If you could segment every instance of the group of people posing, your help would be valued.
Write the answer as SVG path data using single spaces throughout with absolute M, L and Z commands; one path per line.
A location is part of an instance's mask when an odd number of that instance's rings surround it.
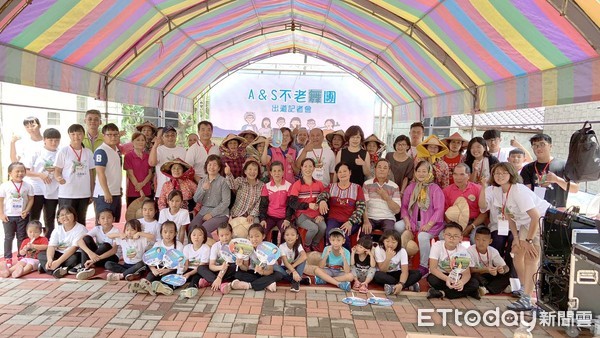
M 299 284 L 328 283 L 344 289 L 367 293 L 370 282 L 382 285 L 387 294 L 399 294 L 404 289 L 419 290 L 419 281 L 425 276 L 430 286 L 427 297 L 440 298 L 479 297 L 503 292 L 514 278 L 522 287 L 511 290 L 519 299 L 509 306 L 515 310 L 529 310 L 540 253 L 540 217 L 550 205 L 565 207 L 567 191 L 577 192 L 578 186 L 563 179 L 564 161 L 551 157 L 552 138 L 540 133 L 530 139 L 535 161 L 524 147 L 513 140 L 511 148 L 501 148 L 501 132 L 492 129 L 468 141 L 457 133 L 441 140 L 434 134 L 423 140 L 425 128 L 419 121 L 411 125 L 409 134 L 396 137 L 391 152 L 384 153 L 387 145 L 374 135 L 365 137 L 359 125 L 327 134 L 326 141 L 322 129 L 281 129 L 283 137 L 280 147 L 251 130 L 229 135 L 218 146 L 211 141 L 213 126 L 208 120 L 198 123 L 198 134 L 188 136 L 188 149 L 178 146 L 175 127 L 157 128 L 148 122 L 138 126 L 129 143 L 121 144 L 119 127 L 109 122 L 100 129 L 101 114 L 94 110 L 86 112 L 86 128 L 77 124 L 68 127 L 70 145 L 59 150 L 60 132 L 50 127 L 41 135 L 39 121 L 33 117 L 23 121 L 31 139 L 12 143 L 9 180 L 0 186 L 1 218 L 5 226 L 4 262 L 0 262 L 0 277 L 17 277 L 36 269 L 61 277 L 72 272 L 81 280 L 95 276 L 94 267 L 106 267 L 109 280 L 129 280 L 131 291 L 172 294 L 174 287 L 160 281 L 163 276 L 179 272 L 187 278 L 188 286 L 180 294 L 192 298 L 202 286 L 227 293 L 232 289 L 276 290 L 276 283 L 285 278 L 291 283 L 291 291 L 299 291 Z M 280 242 L 281 259 L 273 265 L 262 265 L 256 255 L 227 263 L 221 249 L 234 237 L 247 237 L 255 248 L 264 240 Z M 182 250 L 186 260 L 183 271 L 144 265 L 142 256 L 151 246 Z M 122 171 L 126 170 L 126 202 L 133 212 L 122 233 L 112 223 L 121 219 Z M 87 206 L 93 201 L 98 225 L 88 231 L 85 226 Z M 12 263 L 12 242 L 16 234 L 20 262 Z M 463 237 L 470 237 L 471 247 L 462 246 Z M 419 253 L 415 270 L 409 260 Z M 310 252 L 323 252 L 314 259 L 310 261 Z M 44 210 L 44 230 L 38 220 Z M 271 238 L 273 229 L 277 227 L 279 236 Z M 116 252 L 121 248 L 123 264 Z

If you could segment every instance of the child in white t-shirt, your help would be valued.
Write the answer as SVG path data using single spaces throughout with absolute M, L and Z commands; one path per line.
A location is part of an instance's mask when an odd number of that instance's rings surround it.
M 476 299 L 480 299 L 478 288 L 479 284 L 475 278 L 472 278 L 469 267 L 473 267 L 473 263 L 466 249 L 460 245 L 462 238 L 462 227 L 456 223 L 452 222 L 446 225 L 443 231 L 444 235 L 444 240 L 436 242 L 431 249 L 429 257 L 429 263 L 430 273 L 427 277 L 430 287 L 427 298 L 442 298 L 455 299 L 470 296 Z M 458 271 L 458 269 L 462 270 L 457 276 L 452 270 Z M 464 263 L 468 260 L 469 264 Z
M 209 262 L 209 266 L 203 265 L 199 266 L 198 272 L 201 277 L 198 283 L 199 288 L 210 286 L 213 291 L 217 291 L 218 290 L 224 293 L 228 282 L 233 280 L 236 272 L 236 266 L 234 262 L 228 263 L 223 257 L 221 251 L 222 246 L 228 246 L 233 234 L 233 230 L 230 224 L 226 221 L 218 226 L 217 231 L 219 241 L 212 245 L 210 252 Z
M 140 279 L 142 274 L 147 268 L 143 260 L 143 255 L 150 242 L 154 242 L 154 235 L 142 232 L 142 226 L 139 220 L 133 219 L 125 223 L 124 233 L 108 233 L 108 237 L 114 239 L 114 243 L 121 248 L 124 264 L 108 260 L 105 264 L 105 268 L 110 271 L 107 276 L 107 281 L 116 281 L 123 280 L 132 281 Z
M 149 199 L 145 199 L 142 205 L 142 218 L 138 219 L 142 226 L 142 231 L 146 233 L 154 235 L 154 241 L 158 241 L 162 239 L 160 233 L 161 223 L 155 219 L 156 209 L 154 200 Z M 150 243 L 154 245 L 154 242 Z
M 395 230 L 387 229 L 381 236 L 377 247 L 375 247 L 375 260 L 377 264 L 378 271 L 375 272 L 373 282 L 384 286 L 385 293 L 389 295 L 393 294 L 398 295 L 403 289 L 408 288 L 413 291 L 419 292 L 420 288 L 418 283 L 422 276 L 420 270 L 409 270 L 408 264 L 408 256 L 406 250 L 401 247 L 401 233 Z
M 161 278 L 166 275 L 175 273 L 177 269 L 164 268 L 160 268 L 153 266 L 149 266 L 150 271 L 144 280 L 143 278 L 139 283 L 141 290 L 135 290 L 139 292 L 142 291 L 154 295 L 158 293 L 166 295 L 170 295 L 173 293 L 173 289 L 169 286 L 161 282 Z M 161 247 L 166 251 L 173 249 L 182 250 L 183 247 L 182 243 L 176 240 L 177 227 L 175 223 L 171 221 L 166 221 L 161 226 L 161 234 L 162 240 L 156 242 L 153 247 Z M 134 288 L 130 285 L 130 289 Z
M 475 237 L 475 244 L 471 246 L 467 249 L 474 264 L 470 269 L 472 276 L 479 281 L 479 294 L 482 296 L 488 293 L 493 294 L 497 294 L 502 293 L 505 288 L 510 284 L 509 268 L 504 260 L 500 255 L 497 249 L 490 246 L 492 242 L 490 229 L 486 227 L 480 227 L 476 230 Z
M 34 198 L 34 190 L 32 186 L 23 180 L 26 173 L 26 168 L 21 162 L 15 162 L 10 164 L 8 168 L 9 180 L 0 185 L 0 219 L 3 223 L 4 231 L 4 258 L 10 261 L 12 260 L 12 249 L 13 241 L 16 234 L 17 240 L 17 247 L 20 247 L 23 241 L 27 238 L 26 228 L 29 214 L 33 206 Z
M 187 231 L 188 225 L 190 224 L 189 211 L 182 208 L 183 202 L 183 196 L 181 191 L 177 190 L 173 190 L 168 196 L 168 203 L 169 207 L 164 209 L 160 211 L 159 219 L 159 223 L 163 224 L 166 221 L 171 221 L 175 223 L 177 228 L 177 237 L 179 241 L 183 243 L 185 239 Z
M 185 273 L 183 275 L 189 283 L 189 285 L 187 289 L 181 291 L 180 297 L 185 298 L 193 298 L 198 292 L 198 284 L 201 278 L 201 277 L 198 273 L 198 268 L 202 265 L 208 266 L 210 255 L 210 248 L 206 243 L 208 238 L 206 230 L 202 225 L 198 227 L 194 228 L 190 234 L 190 243 L 183 247 L 183 253 L 186 258 L 186 261 L 184 269 Z
M 118 262 L 119 258 L 116 256 L 117 250 L 117 246 L 113 245 L 113 239 L 108 236 L 111 234 L 118 234 L 119 230 L 113 226 L 114 217 L 111 209 L 104 209 L 98 215 L 99 224 L 92 229 L 84 236 L 79 240 L 78 244 L 81 250 L 81 265 L 75 267 L 68 271 L 71 274 L 75 274 L 78 280 L 85 280 L 90 278 L 95 275 L 95 271 L 94 267 L 99 266 L 104 267 L 107 261 Z
M 310 281 L 307 277 L 302 277 L 306 265 L 307 255 L 302 244 L 302 239 L 296 227 L 291 225 L 284 229 L 284 242 L 279 247 L 281 254 L 281 263 L 284 265 L 275 265 L 273 270 L 280 272 L 283 276 L 283 278 L 291 283 L 290 291 L 295 292 L 300 292 L 299 284 L 310 285 Z

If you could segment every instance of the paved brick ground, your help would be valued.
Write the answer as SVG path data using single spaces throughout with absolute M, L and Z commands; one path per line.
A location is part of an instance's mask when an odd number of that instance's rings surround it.
M 392 307 L 369 306 L 363 307 L 352 307 L 344 304 L 340 301 L 349 294 L 337 289 L 320 287 L 306 287 L 299 293 L 293 293 L 282 286 L 276 293 L 247 291 L 235 291 L 225 296 L 206 289 L 200 290 L 199 296 L 192 299 L 178 300 L 177 292 L 172 296 L 155 296 L 127 293 L 127 282 L 109 283 L 104 281 L 44 280 L 20 280 L 9 279 L 0 281 L 0 337 L 40 336 L 75 337 L 248 337 L 261 336 L 358 337 L 404 337 L 410 332 L 479 337 L 512 337 L 513 328 L 468 327 L 455 325 L 453 321 L 449 326 L 417 327 L 417 308 L 440 308 L 475 309 L 483 311 L 497 307 L 504 308 L 511 300 L 505 297 L 487 297 L 480 301 L 468 299 L 454 300 L 427 300 L 424 293 L 417 294 L 408 292 L 404 295 L 392 298 L 395 302 Z M 563 330 L 538 327 L 533 332 L 533 337 L 565 337 Z M 442 319 L 438 314 L 433 320 L 439 324 Z

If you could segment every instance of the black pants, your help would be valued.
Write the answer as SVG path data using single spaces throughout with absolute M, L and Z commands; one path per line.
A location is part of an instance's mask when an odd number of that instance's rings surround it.
M 513 237 L 512 232 L 509 232 L 508 236 L 504 236 L 498 235 L 498 231 L 491 232 L 492 241 L 491 246 L 498 250 L 501 256 L 505 261 L 510 270 L 510 277 L 514 278 L 518 277 L 514 266 L 513 259 L 511 255 L 511 251 L 513 242 Z
M 76 210 L 77 222 L 85 226 L 86 224 L 86 217 L 87 209 L 89 204 L 90 198 L 73 199 L 65 198 L 59 198 L 58 201 L 59 208 L 66 206 L 71 206 Z
M 458 290 L 448 288 L 445 281 L 442 280 L 430 273 L 427 277 L 427 280 L 432 288 L 444 292 L 446 298 L 451 299 L 461 298 L 476 294 L 478 291 L 479 284 L 476 278 L 471 277 L 467 283 L 464 286 L 462 291 L 456 291 Z
M 28 218 L 24 219 L 20 216 L 8 216 L 8 222 L 3 222 L 4 234 L 4 258 L 12 259 L 13 246 L 13 241 L 16 234 L 17 240 L 17 249 L 18 251 L 22 243 L 27 237 L 26 228 L 28 222 Z
M 388 272 L 376 271 L 374 276 L 373 281 L 377 284 L 383 285 L 388 284 L 394 285 L 400 283 L 401 270 L 396 271 Z M 408 277 L 405 284 L 404 283 L 404 288 L 408 288 L 418 282 L 422 277 L 422 276 L 419 270 L 409 270 Z
M 130 264 L 126 263 L 122 264 L 117 263 L 119 262 L 107 261 L 104 266 L 109 271 L 117 273 L 122 273 L 124 277 L 125 276 L 129 275 L 134 273 L 140 269 L 146 267 L 145 262 L 141 261 L 135 264 Z
M 240 270 L 235 273 L 235 278 L 241 281 L 248 282 L 250 283 L 253 290 L 258 291 L 263 290 L 271 284 L 279 281 L 284 277 L 280 272 L 275 271 L 270 275 L 261 275 L 257 273 L 256 274 L 253 270 L 243 271 Z
M 210 270 L 208 265 L 203 265 L 198 267 L 198 275 L 203 278 L 208 282 L 212 284 L 217 278 L 217 273 Z M 226 282 L 231 281 L 235 278 L 236 268 L 235 263 L 230 263 L 222 279 L 222 282 Z M 226 264 L 228 263 L 223 263 Z
M 113 248 L 111 244 L 105 243 L 97 244 L 92 237 L 87 235 L 82 238 L 86 245 L 90 250 L 94 252 L 98 255 L 101 255 L 109 251 Z M 95 263 L 94 262 L 94 266 L 99 267 L 104 267 L 106 263 L 110 261 L 113 262 L 118 263 L 119 259 L 116 255 L 112 255 Z M 83 264 L 90 259 L 87 253 L 83 250 L 81 250 L 81 263 Z
M 488 273 L 484 274 L 472 273 L 472 277 L 478 280 L 480 286 L 484 286 L 490 294 L 497 294 L 502 293 L 505 288 L 510 284 L 510 274 L 508 273 L 502 274 L 498 274 L 494 276 Z
M 35 220 L 39 221 L 41 218 L 41 216 L 45 201 L 44 195 L 35 195 L 33 199 L 34 200 L 29 216 L 29 220 L 31 221 Z
M 67 260 L 60 265 L 61 267 L 65 267 L 69 269 L 75 266 L 80 263 L 80 255 L 76 253 L 70 256 Z M 46 271 L 49 275 L 55 270 L 46 270 L 46 265 L 48 261 L 47 255 L 47 251 L 41 251 L 38 255 L 38 260 L 39 260 L 42 271 Z M 58 259 L 64 254 L 57 251 L 56 250 L 54 254 L 53 261 Z
M 49 239 L 55 227 L 56 218 L 57 214 L 56 215 L 58 204 L 58 199 L 45 199 L 43 211 L 44 211 L 44 225 L 45 229 L 44 236 Z M 84 224 L 86 223 L 81 223 Z

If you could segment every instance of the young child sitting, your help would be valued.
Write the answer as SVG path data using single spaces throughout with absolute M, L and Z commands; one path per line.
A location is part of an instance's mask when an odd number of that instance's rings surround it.
M 179 242 L 183 243 L 185 239 L 188 225 L 190 224 L 189 211 L 182 207 L 183 203 L 183 196 L 181 191 L 177 190 L 172 190 L 168 195 L 168 208 L 162 209 L 159 216 L 159 223 L 163 224 L 167 221 L 172 221 L 176 225 L 177 237 Z
M 128 281 L 137 280 L 141 278 L 141 273 L 147 269 L 145 264 L 142 259 L 145 251 L 149 244 L 154 242 L 154 235 L 142 232 L 142 226 L 139 220 L 133 219 L 125 223 L 124 233 L 111 233 L 106 236 L 114 240 L 115 244 L 121 248 L 124 264 L 108 260 L 105 264 L 105 268 L 110 271 L 105 278 L 109 281 L 118 281 L 124 279 Z
M 81 250 L 81 264 L 69 270 L 68 274 L 74 274 L 78 280 L 85 280 L 90 278 L 95 275 L 95 266 L 105 267 L 106 262 L 111 261 L 116 263 L 120 260 L 116 255 L 118 247 L 113 245 L 113 239 L 108 236 L 111 234 L 119 234 L 119 230 L 113 226 L 114 217 L 111 209 L 105 209 L 100 212 L 98 216 L 98 224 L 77 242 Z
M 284 265 L 275 265 L 274 269 L 282 274 L 284 279 L 290 282 L 291 286 L 290 290 L 293 292 L 299 292 L 300 290 L 299 286 L 302 281 L 305 284 L 310 284 L 309 279 L 302 277 L 306 263 L 307 255 L 302 244 L 302 239 L 298 233 L 298 229 L 294 226 L 288 226 L 284 232 L 284 242 L 279 247 L 281 254 L 281 261 Z
M 236 267 L 235 263 L 226 263 L 221 254 L 221 246 L 228 246 L 233 234 L 233 230 L 230 224 L 226 221 L 218 226 L 217 231 L 219 241 L 212 245 L 210 252 L 209 265 L 200 265 L 198 268 L 198 273 L 201 277 L 198 283 L 199 288 L 210 286 L 213 291 L 218 291 L 224 292 L 229 281 L 233 280 L 235 275 Z
M 42 224 L 38 221 L 30 221 L 27 225 L 27 234 L 28 238 L 23 241 L 18 254 L 22 257 L 17 264 L 14 265 L 9 268 L 7 265 L 6 261 L 0 261 L 0 277 L 7 278 L 11 276 L 14 278 L 18 278 L 38 269 L 39 261 L 37 258 L 38 252 L 47 250 L 48 244 L 48 238 L 41 236 L 42 230 Z
M 403 289 L 407 288 L 416 292 L 420 291 L 419 281 L 422 277 L 420 270 L 409 270 L 408 264 L 408 254 L 405 248 L 402 247 L 402 241 L 400 232 L 393 230 L 385 230 L 380 239 L 379 245 L 375 249 L 375 259 L 377 263 L 379 271 L 375 272 L 374 278 L 374 282 L 384 286 L 385 293 L 388 295 L 394 294 L 399 295 Z
M 461 264 L 456 262 L 461 253 L 469 256 L 467 250 L 460 245 L 462 238 L 462 227 L 456 223 L 452 222 L 445 226 L 443 232 L 444 240 L 436 242 L 432 247 L 430 252 L 429 259 L 430 274 L 427 277 L 430 287 L 427 298 L 442 298 L 455 299 L 470 296 L 476 299 L 480 299 L 477 280 L 472 277 L 469 268 L 474 266 L 471 259 L 469 266 L 461 266 Z M 464 269 L 460 274 L 457 280 L 449 277 L 453 269 Z
M 500 294 L 510 283 L 509 268 L 499 253 L 498 250 L 490 246 L 492 242 L 490 229 L 486 227 L 480 227 L 476 229 L 475 238 L 475 244 L 470 246 L 467 250 L 471 256 L 471 260 L 475 264 L 470 269 L 472 276 L 479 281 L 479 294 L 482 296 L 488 293 L 493 294 Z
M 138 219 L 142 226 L 142 231 L 146 233 L 154 235 L 154 241 L 161 240 L 160 229 L 161 227 L 159 222 L 155 219 L 156 211 L 155 203 L 152 199 L 146 198 L 142 205 L 142 218 Z
M 187 244 L 183 249 L 183 253 L 186 258 L 183 275 L 189 283 L 188 287 L 180 292 L 180 298 L 191 298 L 197 295 L 198 291 L 197 287 L 201 277 L 198 273 L 199 266 L 209 264 L 210 252 L 210 248 L 206 243 L 208 238 L 206 229 L 202 226 L 200 226 L 193 229 L 190 234 L 190 244 Z
M 343 246 L 345 242 L 345 232 L 339 228 L 332 228 L 329 233 L 329 239 L 330 245 L 325 248 L 321 256 L 321 260 L 318 267 L 314 271 L 316 284 L 324 284 L 328 283 L 336 286 L 345 291 L 350 291 L 350 281 L 354 280 L 354 277 L 350 271 L 350 252 L 345 248 Z
M 368 293 L 368 284 L 373 280 L 376 269 L 375 266 L 375 259 L 373 243 L 371 237 L 367 235 L 363 235 L 358 241 L 356 245 L 352 248 L 351 257 L 351 272 L 354 278 L 353 289 L 365 294 Z
M 276 283 L 283 278 L 282 274 L 274 270 L 274 265 L 265 265 L 261 264 L 255 251 L 254 251 L 247 260 L 237 259 L 236 263 L 239 269 L 235 274 L 235 279 L 225 287 L 225 294 L 231 289 L 247 290 L 251 288 L 256 291 L 260 291 L 266 289 L 272 292 L 276 292 Z M 262 243 L 265 237 L 265 230 L 263 226 L 257 223 L 253 223 L 248 230 L 248 237 L 255 250 L 261 242 Z

